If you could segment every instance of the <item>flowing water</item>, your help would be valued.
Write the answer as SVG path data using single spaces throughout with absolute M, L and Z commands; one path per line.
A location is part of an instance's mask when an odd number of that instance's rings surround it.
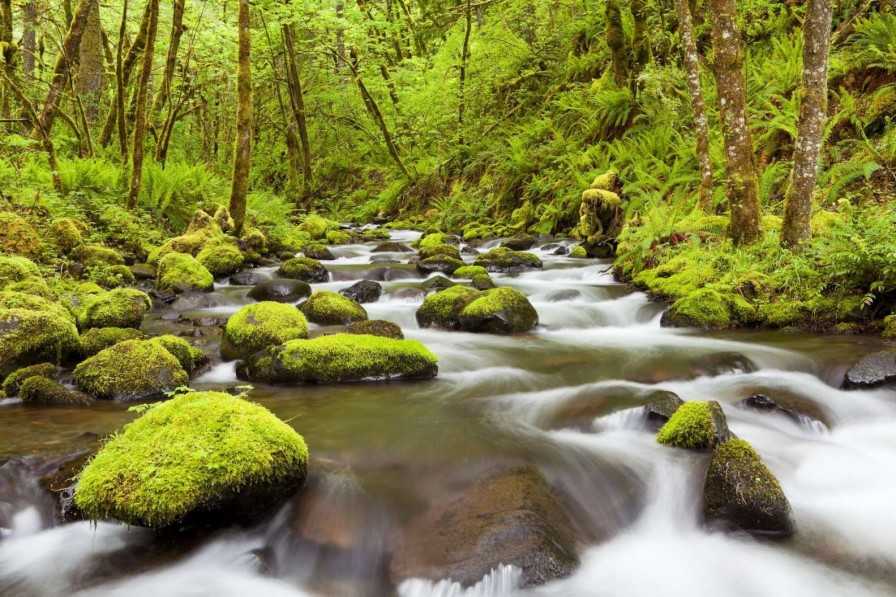
M 0 595 L 235 595 L 399 595 L 403 597 L 448 597 L 504 595 L 587 596 L 746 596 L 896 595 L 896 392 L 891 389 L 847 391 L 837 389 L 848 365 L 881 345 L 871 338 L 756 331 L 708 333 L 660 328 L 661 306 L 613 281 L 609 262 L 564 258 L 536 249 L 546 267 L 516 275 L 493 275 L 496 282 L 525 292 L 540 314 L 540 325 L 532 333 L 508 337 L 419 329 L 413 314 L 423 298 L 413 265 L 371 264 L 371 245 L 335 247 L 331 282 L 314 287 L 336 291 L 364 278 L 380 280 L 386 292 L 378 303 L 365 305 L 371 318 L 393 320 L 440 356 L 439 376 L 433 381 L 255 388 L 250 395 L 300 431 L 313 451 L 309 487 L 254 529 L 226 529 L 185 543 L 114 523 L 56 525 L 52 505 L 35 480 L 45 456 L 84 449 L 134 417 L 125 405 L 100 402 L 90 409 L 26 408 L 13 399 L 0 403 L 0 456 L 10 456 L 0 471 Z M 406 522 L 500 464 L 533 463 L 562 495 L 579 537 L 581 563 L 570 577 L 523 591 L 519 569 L 501 565 L 473 586 L 411 578 L 396 586 L 389 581 L 389 561 Z M 733 432 L 752 443 L 779 480 L 794 509 L 798 533 L 790 540 L 773 542 L 702 529 L 698 514 L 706 456 L 659 446 L 645 426 L 639 408 L 656 389 L 673 391 L 685 400 L 719 400 Z M 193 317 L 226 317 L 248 302 L 248 287 L 219 284 L 205 306 L 180 312 L 184 319 L 173 321 L 162 311 L 152 313 L 143 327 L 154 332 L 194 333 Z M 804 414 L 797 418 L 745 410 L 737 403 L 759 391 Z M 191 385 L 200 389 L 238 385 L 232 363 L 217 362 Z M 217 354 L 219 336 L 210 333 L 195 340 L 208 354 Z M 394 232 L 394 240 L 411 241 L 416 233 Z M 260 268 L 258 272 L 272 277 L 275 268 Z

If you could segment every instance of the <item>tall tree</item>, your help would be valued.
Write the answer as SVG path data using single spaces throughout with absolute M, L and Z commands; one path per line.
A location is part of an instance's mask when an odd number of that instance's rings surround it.
M 0 0 L 0 61 L 2 61 L 6 77 L 12 81 L 16 81 L 16 70 L 17 48 L 13 38 L 13 21 L 11 0 Z M 0 112 L 3 118 L 9 118 L 10 114 L 10 97 L 4 92 L 2 96 L 2 107 L 0 107 Z
M 123 0 L 121 20 L 119 30 L 119 36 L 116 48 L 116 64 L 115 68 L 116 82 L 116 91 L 112 108 L 110 114 L 114 112 L 115 116 L 113 123 L 118 121 L 119 145 L 123 164 L 128 164 L 128 151 L 127 144 L 128 138 L 124 103 L 125 85 L 123 67 L 123 56 L 126 31 L 128 8 L 128 0 Z
M 711 20 L 714 67 L 719 99 L 719 110 L 726 155 L 726 191 L 730 207 L 729 235 L 737 245 L 752 243 L 759 238 L 760 232 L 760 211 L 757 170 L 754 157 L 752 136 L 748 126 L 746 107 L 746 85 L 744 56 L 734 0 L 708 0 L 708 6 Z
M 464 144 L 463 129 L 466 104 L 465 92 L 465 88 L 467 69 L 467 65 L 469 54 L 469 43 L 472 25 L 472 19 L 471 0 L 466 0 L 465 15 L 465 30 L 461 54 L 461 61 L 459 73 L 459 93 L 458 120 L 459 142 L 460 146 Z
M 807 247 L 811 238 L 810 224 L 814 190 L 816 186 L 826 118 L 828 94 L 827 80 L 833 9 L 833 0 L 809 0 L 803 26 L 804 42 L 800 114 L 791 183 L 786 196 L 781 242 L 783 246 L 794 251 L 802 251 Z
M 287 75 L 287 88 L 290 99 L 290 103 L 298 129 L 302 152 L 303 184 L 306 191 L 310 188 L 312 181 L 312 167 L 311 162 L 312 158 L 303 90 L 299 76 L 296 61 L 295 29 L 293 24 L 284 24 L 282 30 L 283 37 L 285 44 L 285 60 Z
M 130 185 L 127 200 L 127 206 L 131 208 L 135 207 L 142 180 L 142 171 L 144 151 L 144 139 L 147 126 L 147 110 L 149 82 L 153 66 L 155 42 L 158 25 L 159 7 L 159 0 L 148 0 L 149 19 L 147 29 L 146 46 L 144 50 L 140 74 L 137 85 L 133 141 L 133 149 L 131 159 Z
M 152 111 L 153 117 L 157 117 L 170 98 L 173 79 L 181 37 L 184 31 L 183 19 L 185 10 L 185 0 L 173 0 L 172 24 L 168 49 L 166 57 L 165 68 L 161 86 L 154 100 Z
M 84 32 L 80 46 L 77 64 L 77 72 L 74 79 L 77 96 L 83 104 L 88 121 L 92 123 L 98 114 L 103 88 L 105 73 L 103 38 L 103 32 L 100 17 L 100 2 L 92 2 L 87 18 Z
M 231 189 L 229 201 L 229 208 L 237 233 L 241 232 L 245 218 L 250 167 L 251 127 L 251 77 L 250 46 L 251 42 L 249 0 L 239 0 L 238 23 L 238 46 L 236 136 Z
M 605 7 L 605 33 L 606 41 L 611 53 L 611 63 L 614 80 L 618 87 L 625 87 L 628 83 L 628 59 L 626 47 L 626 39 L 622 21 L 622 15 L 618 0 L 607 0 Z

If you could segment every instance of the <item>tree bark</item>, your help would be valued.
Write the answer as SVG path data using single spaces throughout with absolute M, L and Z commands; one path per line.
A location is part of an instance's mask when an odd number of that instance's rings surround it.
M 297 125 L 302 152 L 303 186 L 307 192 L 313 182 L 312 169 L 312 158 L 307 123 L 307 119 L 303 92 L 296 64 L 295 32 L 293 24 L 283 25 L 282 33 L 284 38 L 286 53 L 287 87 L 294 116 Z
M 132 210 L 136 205 L 142 180 L 142 171 L 144 152 L 144 139 L 147 126 L 147 115 L 148 89 L 153 63 L 155 42 L 158 25 L 159 0 L 148 0 L 149 19 L 147 29 L 146 41 L 136 93 L 136 102 L 129 192 L 127 198 L 127 207 Z
M 16 71 L 17 47 L 14 42 L 13 37 L 13 21 L 11 0 L 0 0 L 0 54 L 0 58 L 3 62 L 3 67 L 6 75 L 12 82 L 16 83 Z M 4 119 L 8 120 L 10 116 L 11 104 L 9 94 L 3 92 L 0 102 L 0 113 Z M 15 96 L 15 91 L 10 90 Z
M 229 211 L 234 220 L 236 232 L 240 233 L 244 225 L 250 168 L 251 128 L 251 75 L 250 52 L 251 35 L 250 30 L 249 0 L 239 0 L 238 29 L 239 27 L 238 39 L 237 100 L 236 125 L 237 133 L 235 145 L 231 191 L 229 202 Z
M 802 94 L 798 129 L 791 183 L 786 197 L 781 241 L 783 246 L 793 251 L 801 252 L 808 246 L 811 239 L 810 225 L 814 191 L 817 183 L 818 169 L 827 114 L 828 87 L 827 82 L 833 9 L 833 0 L 809 0 L 803 28 L 804 33 Z
M 622 16 L 618 0 L 606 0 L 605 13 L 606 18 L 605 29 L 606 41 L 611 53 L 611 64 L 614 80 L 617 86 L 621 88 L 628 84 L 628 63 L 625 34 L 622 25 Z
M 37 5 L 35 0 L 30 0 L 24 7 L 24 27 L 22 44 L 24 53 L 23 60 L 23 70 L 26 76 L 30 76 L 33 72 L 35 67 L 35 54 L 37 49 L 36 38 Z
M 97 117 L 103 89 L 105 70 L 102 27 L 100 17 L 100 7 L 98 1 L 93 1 L 88 13 L 84 31 L 78 54 L 77 73 L 74 79 L 74 87 L 83 105 L 84 112 L 89 123 L 93 123 Z
M 472 25 L 472 19 L 471 0 L 466 0 L 465 19 L 465 32 L 462 47 L 461 61 L 459 75 L 459 91 L 458 120 L 459 144 L 464 146 L 464 135 L 463 131 L 465 111 L 466 106 L 465 99 L 465 89 L 467 65 L 469 52 L 469 42 Z
M 730 207 L 729 235 L 736 245 L 750 244 L 760 237 L 760 209 L 758 193 L 758 180 L 751 133 L 749 129 L 746 110 L 746 85 L 743 52 L 740 33 L 737 24 L 735 0 L 709 0 L 708 4 L 712 28 L 712 39 L 715 63 L 714 67 L 719 99 L 719 109 L 726 154 L 726 191 Z
M 125 115 L 124 104 L 124 81 L 123 62 L 124 44 L 126 32 L 128 0 L 123 0 L 122 9 L 122 14 L 119 31 L 119 36 L 116 49 L 116 91 L 112 108 L 110 114 L 115 113 L 114 121 L 118 122 L 118 131 L 120 150 L 123 164 L 127 164 L 129 159 L 127 143 L 128 137 Z
M 683 57 L 694 116 L 696 143 L 696 149 L 701 177 L 700 193 L 698 203 L 698 209 L 708 214 L 712 209 L 713 175 L 709 151 L 709 137 L 707 111 L 702 90 L 699 68 L 699 59 L 694 36 L 693 23 L 688 0 L 676 0 Z
M 152 110 L 153 120 L 158 116 L 171 96 L 171 88 L 176 64 L 180 41 L 184 30 L 183 19 L 185 8 L 185 0 L 174 0 L 173 4 L 172 25 L 162 84 L 154 101 Z
M 647 5 L 646 0 L 631 0 L 631 8 L 634 19 L 634 24 L 632 42 L 633 65 L 634 65 L 632 88 L 636 89 L 635 79 L 652 60 L 652 53 L 651 42 L 648 29 L 647 14 Z

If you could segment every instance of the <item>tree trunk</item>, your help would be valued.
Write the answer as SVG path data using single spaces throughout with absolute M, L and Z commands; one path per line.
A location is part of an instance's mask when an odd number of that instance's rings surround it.
M 93 123 L 97 117 L 103 89 L 105 70 L 103 40 L 99 1 L 94 1 L 88 13 L 78 56 L 77 73 L 74 79 L 74 88 L 82 103 L 86 117 L 89 123 Z
M 794 251 L 803 251 L 811 239 L 810 221 L 826 118 L 828 89 L 827 85 L 828 65 L 833 9 L 833 0 L 809 0 L 803 27 L 804 34 L 802 92 L 798 131 L 791 182 L 786 198 L 781 240 L 784 247 Z
M 29 120 L 34 123 L 34 127 L 48 156 L 48 163 L 56 192 L 62 195 L 63 191 L 55 149 L 52 139 L 40 126 L 40 120 L 33 106 L 24 94 L 19 86 L 3 72 L 0 72 L 7 86 L 17 98 L 21 104 Z
M 238 99 L 236 117 L 237 138 L 236 137 L 231 190 L 229 202 L 230 213 L 234 220 L 236 233 L 241 233 L 244 224 L 246 211 L 246 200 L 250 167 L 251 123 L 251 98 L 250 27 L 249 0 L 239 0 L 238 33 L 238 45 L 237 93 Z
M 730 220 L 729 235 L 737 245 L 749 244 L 758 239 L 760 234 L 760 212 L 757 171 L 753 153 L 753 144 L 746 113 L 746 85 L 743 53 L 734 0 L 709 0 L 708 4 L 712 28 L 712 39 L 715 63 L 714 67 L 719 99 L 719 110 L 726 153 L 726 191 L 730 206 Z
M 158 25 L 159 0 L 148 0 L 149 19 L 147 28 L 146 45 L 143 54 L 140 74 L 137 85 L 136 104 L 134 122 L 133 147 L 131 162 L 130 185 L 127 201 L 127 207 L 132 210 L 136 205 L 142 180 L 142 171 L 144 151 L 143 143 L 147 126 L 147 113 L 148 89 L 153 63 L 155 42 Z
M 606 21 L 605 26 L 605 33 L 606 41 L 611 53 L 611 64 L 614 80 L 618 88 L 625 87 L 628 83 L 628 63 L 625 34 L 622 24 L 622 16 L 618 0 L 607 0 L 605 8 Z
M 116 49 L 116 91 L 112 108 L 110 114 L 116 114 L 113 122 L 118 121 L 118 127 L 120 151 L 122 158 L 122 163 L 127 164 L 129 159 L 127 143 L 128 138 L 124 106 L 124 81 L 123 62 L 124 44 L 126 32 L 128 0 L 123 0 L 122 14 L 119 31 L 119 37 Z
M 713 175 L 709 151 L 709 140 L 708 121 L 704 97 L 702 91 L 699 67 L 699 60 L 694 35 L 692 18 L 688 0 L 676 0 L 683 57 L 694 116 L 696 143 L 696 149 L 701 177 L 700 193 L 698 203 L 698 209 L 708 214 L 712 209 Z
M 5 73 L 9 80 L 15 82 L 16 80 L 16 66 L 17 50 L 13 40 L 13 21 L 11 0 L 0 0 L 0 55 L 0 60 L 3 61 Z M 0 115 L 5 119 L 10 119 L 11 104 L 9 94 L 3 92 L 0 102 Z
M 290 96 L 290 101 L 298 129 L 302 153 L 303 183 L 306 192 L 310 187 L 313 181 L 312 170 L 312 159 L 303 91 L 296 64 L 295 33 L 293 24 L 283 25 L 283 33 L 286 49 L 287 88 Z
M 37 49 L 36 36 L 37 4 L 35 0 L 30 0 L 24 7 L 24 29 L 22 41 L 23 50 L 24 54 L 23 59 L 23 70 L 26 76 L 32 75 L 35 67 L 35 54 Z
M 469 42 L 472 25 L 472 21 L 471 0 L 466 0 L 465 19 L 465 32 L 462 47 L 461 61 L 459 75 L 459 93 L 458 120 L 459 144 L 464 146 L 464 135 L 463 131 L 465 111 L 466 106 L 465 99 L 465 89 L 467 65 L 469 52 Z
M 180 41 L 184 30 L 183 19 L 185 8 L 185 0 L 174 0 L 171 32 L 168 50 L 166 57 L 165 70 L 161 86 L 158 93 L 155 98 L 152 110 L 154 120 L 160 113 L 169 99 L 171 94 L 171 89 Z
M 634 19 L 634 24 L 632 42 L 632 51 L 634 68 L 632 89 L 636 88 L 634 80 L 652 60 L 652 53 L 651 42 L 648 29 L 647 14 L 647 5 L 646 0 L 631 0 L 631 8 Z

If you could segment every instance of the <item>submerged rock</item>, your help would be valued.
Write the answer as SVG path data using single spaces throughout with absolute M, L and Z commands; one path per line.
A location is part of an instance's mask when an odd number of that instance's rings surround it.
M 362 280 L 339 291 L 340 294 L 358 303 L 374 303 L 378 301 L 382 294 L 383 290 L 382 286 L 377 282 L 370 280 Z
M 305 316 L 295 307 L 271 301 L 265 301 L 243 307 L 229 318 L 225 328 L 220 349 L 222 356 L 226 359 L 238 359 L 245 358 L 269 346 L 278 345 L 290 340 L 308 338 L 308 326 Z
M 266 280 L 259 283 L 250 290 L 248 294 L 249 298 L 259 301 L 274 301 L 284 303 L 293 303 L 303 298 L 310 296 L 312 292 L 311 287 L 308 283 L 300 280 L 284 279 L 277 279 L 275 280 Z
M 120 288 L 98 295 L 94 296 L 87 300 L 86 304 L 78 319 L 79 326 L 83 329 L 96 328 L 139 328 L 147 311 L 151 308 L 152 302 L 148 295 L 138 290 L 126 288 Z
M 330 250 L 329 248 L 324 245 L 317 243 L 312 243 L 304 246 L 302 250 L 305 257 L 311 259 L 322 261 L 327 260 L 335 260 L 336 258 Z
M 92 520 L 114 518 L 132 525 L 162 528 L 193 523 L 224 524 L 253 522 L 303 482 L 307 474 L 308 450 L 302 437 L 266 409 L 242 398 L 215 392 L 197 392 L 182 395 L 153 407 L 106 443 L 82 472 L 74 496 L 77 506 Z
M 516 251 L 526 251 L 533 247 L 536 242 L 536 238 L 527 234 L 519 234 L 505 240 L 501 244 L 501 246 Z
M 166 392 L 189 383 L 189 377 L 178 359 L 167 350 L 161 343 L 145 340 L 128 340 L 101 351 L 78 365 L 74 371 L 74 378 L 77 385 L 95 398 L 127 401 L 157 398 L 162 398 Z
M 357 302 L 340 294 L 328 291 L 315 291 L 300 308 L 309 321 L 321 325 L 346 325 L 358 321 L 362 321 L 368 318 L 365 309 Z
M 719 403 L 715 401 L 702 402 L 695 401 L 682 404 L 671 416 L 668 421 L 659 431 L 656 439 L 659 443 L 682 448 L 702 450 L 711 449 L 729 440 L 731 436 L 727 426 L 726 418 Z
M 567 516 L 552 489 L 539 472 L 532 467 L 524 467 L 508 472 L 490 476 L 439 504 L 412 522 L 405 530 L 402 543 L 391 561 L 390 576 L 395 583 L 414 577 L 436 580 L 451 579 L 465 586 L 473 585 L 500 564 L 516 566 L 521 569 L 523 586 L 535 586 L 569 575 L 578 563 L 573 532 Z
M 868 388 L 896 382 L 896 352 L 885 350 L 866 355 L 850 368 L 846 375 L 843 386 L 847 388 Z
M 283 277 L 300 280 L 310 283 L 317 283 L 329 281 L 330 275 L 328 271 L 319 261 L 305 257 L 294 257 L 283 263 L 276 272 Z
M 792 534 L 795 529 L 791 507 L 777 480 L 750 444 L 742 440 L 730 440 L 719 446 L 715 451 L 706 474 L 704 489 L 703 514 L 705 521 L 710 525 L 738 529 L 757 534 L 786 536 Z
M 539 268 L 543 267 L 542 260 L 532 253 L 514 251 L 506 247 L 498 247 L 478 256 L 474 264 L 484 267 L 489 272 L 506 272 L 525 267 L 534 268 Z
M 481 291 L 458 285 L 426 297 L 423 303 L 416 313 L 418 324 L 422 327 L 439 327 L 447 329 L 459 329 L 464 331 L 503 334 L 527 332 L 538 324 L 538 315 L 524 294 L 514 289 L 505 287 Z
M 366 335 L 370 335 L 401 340 L 404 339 L 403 331 L 400 326 L 392 322 L 381 320 L 367 320 L 353 323 L 347 326 L 345 333 L 349 334 Z

